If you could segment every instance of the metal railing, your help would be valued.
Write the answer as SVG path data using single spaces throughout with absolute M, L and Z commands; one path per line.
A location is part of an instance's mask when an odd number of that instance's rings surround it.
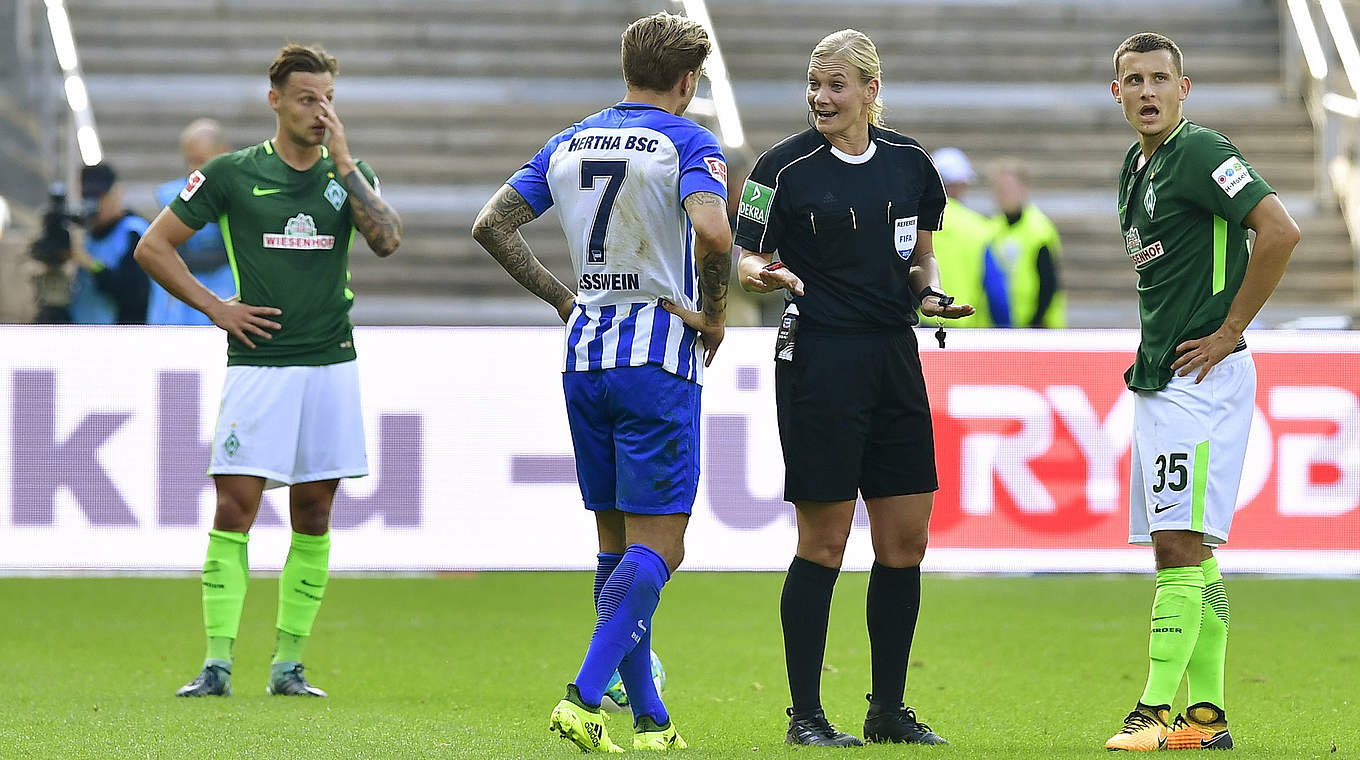
M 1280 0 L 1281 17 L 1289 20 L 1282 24 L 1285 86 L 1288 95 L 1302 97 L 1314 127 L 1315 137 L 1315 195 L 1320 206 L 1339 204 L 1346 225 L 1355 264 L 1352 303 L 1352 310 L 1360 315 L 1360 49 L 1341 0 Z

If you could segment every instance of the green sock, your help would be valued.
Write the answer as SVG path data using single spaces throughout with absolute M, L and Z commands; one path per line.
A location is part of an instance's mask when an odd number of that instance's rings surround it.
M 217 664 L 225 664 L 229 667 L 234 658 L 233 652 L 234 644 L 234 638 L 209 636 L 206 659 L 210 662 Z
M 300 661 L 302 647 L 311 630 L 322 601 L 328 578 L 328 562 L 330 546 L 329 534 L 314 536 L 293 532 L 291 546 L 280 577 L 277 626 L 280 634 L 288 634 L 293 638 L 286 642 L 280 637 L 273 662 Z
M 207 659 L 230 663 L 232 658 L 232 644 L 237 635 L 247 586 L 248 572 L 247 550 L 248 534 L 211 529 L 206 557 L 202 573 L 202 598 L 205 627 L 208 639 Z
M 1141 701 L 1145 705 L 1153 706 L 1170 705 L 1177 691 L 1199 634 L 1204 597 L 1204 574 L 1199 566 L 1166 568 L 1157 571 L 1156 592 L 1153 605 L 1149 646 L 1150 663 L 1148 680 Z
M 1229 602 L 1216 558 L 1211 557 L 1200 564 L 1205 584 L 1203 595 L 1204 602 L 1200 632 L 1187 666 L 1188 704 L 1207 702 L 1222 710 L 1224 706 L 1224 671 L 1229 622 Z
M 288 662 L 300 662 L 303 650 L 307 637 L 289 633 L 279 628 L 276 632 L 276 644 L 273 659 L 273 663 Z

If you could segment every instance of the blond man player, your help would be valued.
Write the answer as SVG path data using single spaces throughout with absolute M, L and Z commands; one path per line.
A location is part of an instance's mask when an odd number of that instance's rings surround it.
M 472 234 L 519 284 L 555 309 L 566 325 L 562 384 L 584 506 L 594 514 L 599 539 L 595 591 L 597 622 L 580 669 L 550 717 L 550 727 L 585 751 L 618 752 L 606 728 L 600 704 L 616 670 L 624 684 L 634 716 L 633 749 L 664 750 L 686 748 L 651 678 L 652 619 L 664 587 L 684 557 L 684 536 L 698 487 L 700 395 L 703 372 L 723 340 L 732 240 L 726 214 L 726 162 L 713 134 L 682 116 L 693 97 L 711 45 L 704 27 L 692 20 L 662 12 L 636 20 L 622 34 L 621 57 L 626 90 L 625 99 L 554 135 L 484 206 Z M 573 289 L 564 285 L 536 259 L 517 229 L 556 205 L 576 275 Z
M 169 293 L 202 312 L 228 333 L 227 370 L 209 467 L 217 491 L 216 511 L 202 576 L 203 612 L 208 641 L 206 659 L 200 675 L 177 691 L 178 696 L 228 696 L 231 692 L 232 650 L 247 589 L 247 540 L 265 488 L 288 485 L 292 541 L 280 578 L 276 646 L 267 689 L 270 694 L 327 696 L 305 679 L 300 659 L 328 582 L 330 512 L 339 479 L 368 474 L 347 278 L 349 250 L 356 229 L 380 257 L 392 254 L 400 243 L 401 221 L 378 195 L 378 182 L 370 167 L 351 156 L 344 128 L 333 105 L 336 60 L 319 47 L 286 44 L 269 69 L 269 104 L 278 117 L 274 138 L 215 158 L 190 174 L 184 189 L 156 218 L 135 252 L 138 263 Z M 200 227 L 219 220 L 236 284 L 237 297 L 223 301 L 194 277 L 176 250 Z
M 1295 223 L 1272 190 L 1222 134 L 1185 120 L 1181 108 L 1191 89 L 1179 47 L 1168 37 L 1142 32 L 1121 43 L 1113 57 L 1116 75 L 1110 90 L 1139 139 L 1128 150 L 1119 179 L 1117 205 L 1127 251 L 1138 274 L 1141 341 L 1133 366 L 1125 373 L 1126 384 L 1136 394 L 1130 490 L 1130 543 L 1153 546 L 1157 568 L 1156 590 L 1150 618 L 1149 674 L 1143 693 L 1121 729 L 1104 745 L 1110 750 L 1232 748 L 1224 706 L 1224 667 L 1229 617 L 1228 601 L 1213 548 L 1227 541 L 1236 502 L 1254 404 L 1256 374 L 1242 333 L 1274 290 L 1300 237 Z M 1171 723 L 1171 703 L 1184 676 L 1188 682 L 1188 708 Z M 1255 232 L 1255 247 L 1248 245 L 1248 229 Z

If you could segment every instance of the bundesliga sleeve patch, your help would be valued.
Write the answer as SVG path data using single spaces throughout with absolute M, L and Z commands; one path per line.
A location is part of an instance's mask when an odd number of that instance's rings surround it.
M 188 202 L 207 180 L 201 171 L 196 170 L 189 175 L 186 185 L 178 195 L 183 201 Z
M 727 187 L 727 165 L 722 159 L 714 157 L 706 157 L 704 160 L 711 175 L 725 188 Z
M 1212 174 L 1213 179 L 1217 186 L 1230 198 L 1234 198 L 1239 191 L 1253 181 L 1251 175 L 1244 163 L 1237 157 L 1230 157 L 1217 167 Z
M 743 188 L 741 200 L 739 206 L 739 216 L 745 217 L 759 224 L 763 225 L 767 223 L 770 204 L 774 194 L 772 189 L 748 178 Z

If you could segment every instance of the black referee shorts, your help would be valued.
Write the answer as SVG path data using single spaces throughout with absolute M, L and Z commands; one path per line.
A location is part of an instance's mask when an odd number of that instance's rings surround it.
M 914 331 L 844 334 L 804 330 L 798 336 L 793 362 L 776 361 L 776 392 L 777 414 L 786 471 L 784 498 L 789 501 L 853 501 L 858 494 L 871 498 L 930 492 L 938 489 L 930 412 Z

